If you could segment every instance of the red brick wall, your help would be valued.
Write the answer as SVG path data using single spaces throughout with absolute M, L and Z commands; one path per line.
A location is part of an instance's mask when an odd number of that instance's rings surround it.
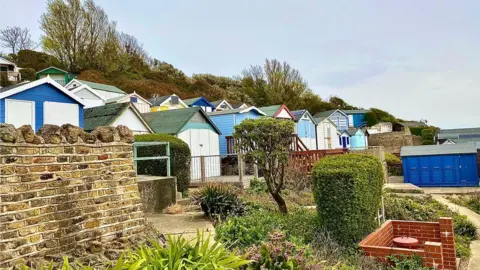
M 394 238 L 399 237 L 406 236 L 413 237 L 419 240 L 420 244 L 422 244 L 428 241 L 433 242 L 440 242 L 440 227 L 438 222 L 426 222 L 404 221 L 394 221 L 393 230 Z
M 379 261 L 387 262 L 386 256 L 394 255 L 411 255 L 416 254 L 423 258 L 425 266 L 430 267 L 434 267 L 437 269 L 456 269 L 456 263 L 453 227 L 453 222 L 451 218 L 441 218 L 439 222 L 394 221 L 388 221 L 375 231 L 360 242 L 360 248 L 364 251 L 366 256 L 377 257 Z M 414 237 L 419 240 L 420 244 L 422 245 L 420 249 L 406 249 L 393 247 L 392 242 L 393 238 L 402 236 Z

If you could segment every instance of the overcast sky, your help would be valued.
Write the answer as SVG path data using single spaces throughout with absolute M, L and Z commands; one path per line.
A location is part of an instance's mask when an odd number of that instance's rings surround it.
M 274 58 L 287 62 L 300 71 L 313 91 L 326 98 L 331 95 L 337 95 L 355 106 L 382 108 L 401 118 L 414 120 L 427 119 L 431 124 L 446 128 L 480 126 L 479 108 L 480 100 L 480 36 L 479 1 L 470 0 L 454 1 L 430 0 L 420 1 L 416 0 L 390 1 L 381 0 L 319 1 L 247 0 L 226 1 L 222 0 L 159 1 L 149 0 L 98 0 L 111 19 L 117 22 L 118 30 L 132 34 L 138 38 L 152 57 L 169 62 L 189 75 L 196 73 L 210 73 L 218 75 L 231 76 L 240 74 L 241 70 L 253 64 L 262 64 L 265 58 Z M 30 28 L 36 40 L 41 34 L 38 21 L 46 6 L 42 0 L 0 0 L 0 29 L 10 24 Z

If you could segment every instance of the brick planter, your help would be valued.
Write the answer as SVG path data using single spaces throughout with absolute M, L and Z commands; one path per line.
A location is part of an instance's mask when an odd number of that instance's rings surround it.
M 456 257 L 453 227 L 453 222 L 451 218 L 442 218 L 437 222 L 427 222 L 405 221 L 390 220 L 384 223 L 381 227 L 361 241 L 359 245 L 364 252 L 366 256 L 376 257 L 379 261 L 386 262 L 388 261 L 387 257 L 391 255 L 412 255 L 416 254 L 422 258 L 426 267 L 433 267 L 437 269 L 456 269 Z M 410 249 L 393 247 L 393 238 L 403 236 L 412 237 L 419 240 L 420 246 L 418 249 Z

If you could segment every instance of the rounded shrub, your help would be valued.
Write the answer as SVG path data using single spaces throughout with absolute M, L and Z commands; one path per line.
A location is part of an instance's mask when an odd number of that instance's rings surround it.
M 36 78 L 36 71 L 32 68 L 23 68 L 19 71 L 21 74 L 22 81 L 34 81 Z
M 148 134 L 144 135 L 135 135 L 135 141 L 140 142 L 169 142 L 170 146 L 171 168 L 171 175 L 177 177 L 177 191 L 184 192 L 188 190 L 191 175 L 190 173 L 191 153 L 187 144 L 181 140 L 171 135 L 163 134 Z M 167 174 L 166 169 L 166 160 L 148 160 L 146 161 L 139 161 L 137 169 L 138 174 L 164 176 Z M 163 145 L 157 145 L 149 147 L 139 147 L 136 154 L 140 157 L 151 156 L 166 155 L 166 147 Z
M 402 164 L 402 160 L 398 157 L 388 152 L 385 152 L 385 159 L 387 163 L 387 165 L 397 165 Z
M 318 213 L 321 224 L 327 229 L 338 242 L 345 245 L 349 245 L 359 241 L 365 236 L 373 231 L 377 225 L 376 218 L 381 201 L 383 180 L 383 168 L 380 159 L 371 155 L 357 154 L 347 154 L 345 155 L 331 156 L 323 159 L 316 163 L 313 170 L 314 194 Z

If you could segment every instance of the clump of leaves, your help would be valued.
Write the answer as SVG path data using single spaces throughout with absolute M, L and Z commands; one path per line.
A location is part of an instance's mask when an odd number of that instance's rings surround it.
M 393 255 L 388 257 L 388 259 L 392 262 L 394 266 L 390 267 L 391 270 L 434 270 L 434 268 L 429 268 L 424 266 L 421 257 L 420 257 L 416 254 L 412 255 L 414 256 L 409 257 L 404 255 L 400 256 L 397 256 Z
M 206 216 L 214 220 L 223 219 L 230 215 L 236 216 L 237 215 L 243 215 L 245 211 L 245 205 L 238 196 L 239 189 L 231 185 L 220 183 L 209 183 L 201 188 L 197 193 L 192 195 L 194 199 L 201 207 Z
M 247 258 L 253 261 L 249 266 L 248 269 L 256 270 L 265 269 L 290 269 L 294 270 L 309 269 L 314 269 L 316 263 L 314 258 L 306 247 L 297 247 L 294 243 L 286 241 L 286 237 L 285 234 L 279 231 L 273 231 L 269 237 L 269 241 L 258 246 L 253 246 L 247 250 Z
M 152 247 L 145 246 L 141 246 L 134 250 L 126 252 L 110 269 L 126 270 L 147 269 L 166 269 L 173 270 L 196 269 L 237 269 L 250 263 L 244 256 L 237 255 L 237 250 L 230 251 L 222 244 L 218 242 L 212 242 L 210 234 L 205 235 L 205 233 L 197 231 L 197 238 L 188 241 L 181 237 L 168 236 L 166 246 L 156 243 L 152 243 Z
M 266 193 L 268 192 L 268 188 L 266 182 L 262 181 L 257 178 L 255 178 L 250 181 L 250 185 L 248 189 L 248 193 L 251 194 L 261 194 Z

